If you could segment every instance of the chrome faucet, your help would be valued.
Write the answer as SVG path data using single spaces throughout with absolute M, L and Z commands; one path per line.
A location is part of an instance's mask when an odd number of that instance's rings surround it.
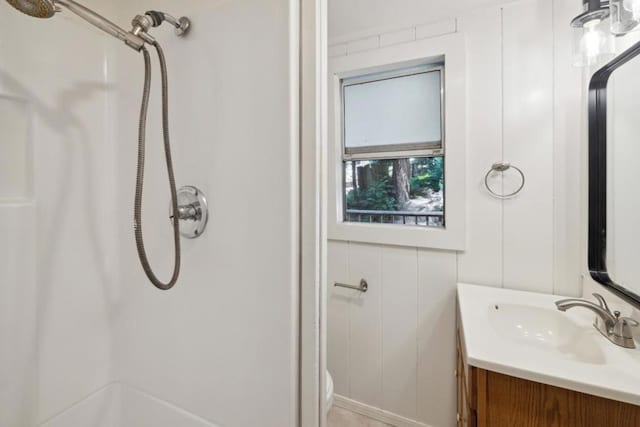
M 626 317 L 620 317 L 621 313 L 618 311 L 611 312 L 604 298 L 600 294 L 594 293 L 593 295 L 598 301 L 598 305 L 590 301 L 581 299 L 565 299 L 554 302 L 558 309 L 563 312 L 574 307 L 580 307 L 588 309 L 594 312 L 596 316 L 594 323 L 594 327 L 611 342 L 625 348 L 636 348 L 630 327 L 636 327 L 640 325 L 636 320 Z

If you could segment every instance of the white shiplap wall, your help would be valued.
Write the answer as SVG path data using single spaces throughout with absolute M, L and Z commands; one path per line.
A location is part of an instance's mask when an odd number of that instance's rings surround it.
M 424 249 L 373 245 L 351 242 L 329 241 L 328 364 L 338 395 L 416 421 L 406 425 L 455 426 L 454 338 L 455 334 L 455 284 L 460 281 L 534 291 L 579 295 L 581 291 L 580 238 L 579 179 L 569 174 L 580 171 L 581 105 L 581 72 L 571 68 L 569 19 L 574 11 L 568 0 L 526 0 L 473 12 L 450 21 L 374 35 L 352 42 L 343 36 L 329 49 L 333 56 L 356 54 L 358 49 L 383 47 L 383 40 L 409 43 L 430 28 L 433 36 L 457 30 L 466 35 L 467 69 L 467 250 L 459 253 Z M 516 199 L 501 201 L 491 198 L 483 188 L 483 177 L 493 162 L 504 159 L 522 168 L 528 178 L 525 191 Z M 363 276 L 370 284 L 367 294 L 332 287 L 334 281 L 357 283 Z M 503 184 L 507 190 L 514 184 L 507 175 Z

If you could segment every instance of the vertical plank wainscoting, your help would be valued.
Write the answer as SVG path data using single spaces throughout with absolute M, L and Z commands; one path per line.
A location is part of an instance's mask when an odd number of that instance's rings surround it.
M 553 187 L 554 183 L 553 162 L 554 157 L 553 136 L 553 23 L 552 8 L 545 1 L 525 1 L 506 5 L 503 9 L 503 117 L 504 159 L 526 171 L 526 191 L 521 192 L 516 200 L 504 200 L 503 233 L 503 283 L 506 288 L 553 293 Z M 504 190 L 509 193 L 520 184 L 518 174 L 504 173 Z
M 396 425 L 409 426 L 448 426 L 455 415 L 455 384 L 453 378 L 455 367 L 455 315 L 456 253 L 452 252 L 372 245 L 348 242 L 329 241 L 329 245 L 328 366 L 334 381 L 337 404 Z M 367 293 L 333 286 L 335 282 L 357 284 L 362 277 L 370 284 Z

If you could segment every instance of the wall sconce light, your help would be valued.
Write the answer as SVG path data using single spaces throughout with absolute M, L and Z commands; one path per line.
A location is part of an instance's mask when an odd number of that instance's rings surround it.
M 623 35 L 635 29 L 640 22 L 640 0 L 613 0 L 610 5 L 611 13 L 611 30 L 614 35 Z
M 611 59 L 615 53 L 615 48 L 608 19 L 610 16 L 610 8 L 609 1 L 599 0 L 582 0 L 583 4 L 584 12 L 579 15 L 571 21 L 571 25 L 574 29 L 574 59 L 573 61 L 575 66 L 592 66 Z M 636 3 L 640 6 L 640 0 L 617 0 L 621 3 L 625 2 Z M 637 8 L 640 16 L 640 7 Z

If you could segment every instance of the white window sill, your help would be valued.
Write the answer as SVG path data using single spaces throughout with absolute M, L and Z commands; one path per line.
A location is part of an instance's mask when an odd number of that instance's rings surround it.
M 347 241 L 378 244 L 448 250 L 464 250 L 465 244 L 465 235 L 446 228 L 392 224 L 378 224 L 347 222 L 335 222 L 328 224 L 328 236 L 329 240 Z

